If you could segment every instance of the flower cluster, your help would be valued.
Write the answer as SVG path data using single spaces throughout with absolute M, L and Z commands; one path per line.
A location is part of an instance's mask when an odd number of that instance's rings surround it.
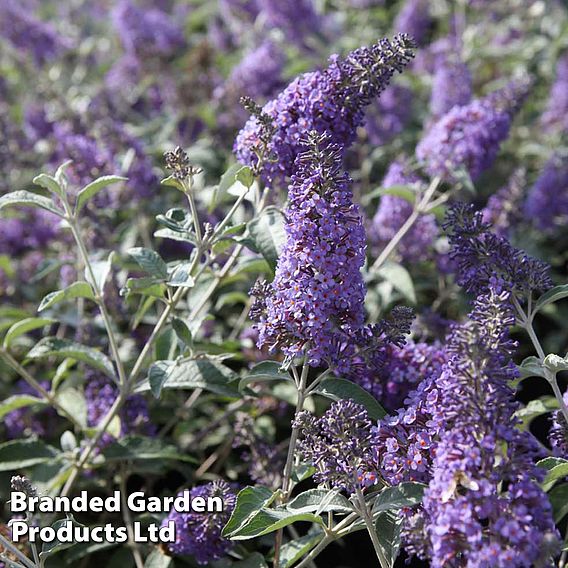
M 173 509 L 163 521 L 163 526 L 166 526 L 168 522 L 173 521 L 175 525 L 175 542 L 167 545 L 169 552 L 175 555 L 192 555 L 198 564 L 205 565 L 221 558 L 232 549 L 234 543 L 221 537 L 222 529 L 227 522 L 236 504 L 236 497 L 233 490 L 229 484 L 222 480 L 217 480 L 210 483 L 193 488 L 190 492 L 190 499 L 201 497 L 206 500 L 215 497 L 221 498 L 223 502 L 223 510 L 218 512 L 209 512 L 199 513 L 195 512 L 181 513 Z M 183 495 L 183 490 L 179 495 Z
M 432 126 L 416 147 L 416 156 L 425 166 L 430 175 L 453 180 L 460 169 L 465 169 L 472 179 L 476 179 L 493 164 L 502 142 L 508 137 L 513 117 L 528 92 L 528 85 L 525 81 L 511 82 L 508 86 L 481 99 L 476 99 L 467 105 L 455 106 Z
M 342 151 L 354 141 L 357 127 L 364 123 L 363 109 L 385 89 L 395 71 L 401 71 L 411 58 L 413 44 L 409 37 L 403 34 L 395 37 L 392 42 L 384 39 L 369 47 L 362 47 L 352 52 L 345 58 L 331 57 L 329 65 L 325 70 L 306 73 L 289 84 L 276 99 L 269 101 L 262 110 L 273 119 L 277 128 L 272 138 L 270 153 L 274 158 L 263 166 L 263 175 L 268 183 L 283 183 L 294 171 L 295 160 L 302 147 L 302 139 L 306 132 L 314 130 L 320 133 L 327 133 Z M 236 138 L 234 149 L 237 158 L 244 164 L 255 165 L 258 159 L 254 151 L 259 141 L 260 125 L 257 118 L 252 116 Z
M 556 78 L 551 89 L 548 102 L 545 110 L 541 117 L 542 124 L 547 131 L 551 132 L 568 133 L 568 54 L 566 54 L 558 60 L 556 71 Z
M 233 447 L 246 447 L 248 451 L 241 453 L 241 458 L 248 466 L 248 472 L 251 479 L 256 482 L 264 486 L 275 489 L 281 486 L 282 478 L 282 474 L 284 470 L 284 457 L 278 447 L 269 443 L 256 433 L 254 429 L 254 421 L 248 414 L 242 413 L 238 413 L 234 426 L 235 437 L 233 441 Z
M 29 9 L 24 6 L 20 0 L 3 0 L 0 4 L 0 38 L 8 41 L 13 48 L 24 53 L 29 53 L 37 66 L 42 66 L 48 61 L 58 56 L 66 49 L 70 48 L 71 44 L 69 40 L 60 36 L 52 24 L 41 21 L 32 15 Z
M 418 45 L 423 45 L 425 41 L 432 23 L 432 19 L 430 13 L 430 8 L 428 0 L 406 0 L 396 18 L 394 25 L 394 29 L 399 33 L 405 33 L 414 38 Z
M 536 227 L 546 232 L 550 232 L 565 226 L 568 216 L 568 160 L 564 157 L 557 155 L 550 158 L 537 179 L 529 191 L 524 207 L 524 214 L 531 219 Z
M 437 382 L 439 397 L 433 420 L 441 426 L 432 468 L 432 476 L 423 501 L 430 547 L 429 555 L 434 568 L 450 565 L 501 566 L 529 566 L 542 557 L 542 549 L 556 533 L 550 504 L 538 483 L 544 472 L 534 465 L 536 445 L 530 434 L 517 429 L 514 413 L 518 407 L 508 382 L 518 375 L 509 357 L 514 346 L 508 336 L 509 328 L 514 322 L 509 293 L 496 287 L 490 289 L 476 300 L 468 322 L 454 328 L 447 347 L 449 360 Z
M 458 203 L 453 206 L 448 213 L 445 225 L 451 247 L 450 256 L 457 266 L 456 271 L 457 282 L 468 291 L 478 295 L 484 292 L 496 277 L 517 295 L 524 296 L 535 290 L 545 291 L 553 286 L 548 273 L 549 269 L 547 264 L 526 254 L 522 251 L 513 247 L 506 238 L 498 236 L 490 231 L 490 224 L 484 223 L 482 212 L 475 210 L 473 205 Z
M 399 196 L 386 194 L 381 197 L 379 206 L 373 218 L 369 233 L 369 241 L 378 249 L 383 248 L 395 235 L 412 213 L 413 207 L 409 201 Z M 412 262 L 425 259 L 438 233 L 438 229 L 434 214 L 422 214 L 403 238 L 398 247 L 398 252 L 403 260 Z M 393 161 L 389 167 L 381 186 L 387 188 L 400 185 L 418 186 L 423 183 L 419 176 L 410 171 L 408 165 L 402 161 Z
M 526 180 L 526 173 L 522 168 L 514 172 L 506 184 L 489 198 L 487 203 L 483 210 L 483 221 L 491 225 L 493 232 L 502 237 L 508 236 L 515 227 L 521 222 L 523 217 L 522 210 L 518 205 L 523 202 Z
M 274 95 L 282 86 L 282 74 L 286 56 L 273 40 L 266 39 L 259 45 L 245 54 L 239 64 L 234 67 L 224 84 L 215 90 L 214 95 L 223 113 L 219 118 L 219 128 L 236 129 L 241 128 L 249 116 L 239 103 L 239 99 L 244 96 L 249 97 L 256 101 L 264 101 L 269 97 Z
M 118 396 L 118 388 L 106 377 L 90 370 L 85 373 L 86 382 L 84 392 L 87 405 L 87 419 L 89 426 L 97 426 L 104 418 Z M 136 433 L 154 435 L 155 428 L 150 420 L 147 403 L 142 395 L 131 395 L 123 406 L 119 413 L 120 423 L 120 436 Z M 108 445 L 114 440 L 113 435 L 107 432 L 103 436 L 101 445 Z
M 350 494 L 355 493 L 357 487 L 373 485 L 377 480 L 374 459 L 372 424 L 364 407 L 350 400 L 342 400 L 332 404 L 322 417 L 318 418 L 306 410 L 298 414 L 294 422 L 294 427 L 299 429 L 300 436 L 297 448 L 302 460 L 316 467 L 315 480 L 321 484 L 327 484 L 331 487 L 343 490 Z
M 404 481 L 425 481 L 429 479 L 431 467 L 436 451 L 437 436 L 440 426 L 431 420 L 439 400 L 439 394 L 436 381 L 442 369 L 434 368 L 418 385 L 417 389 L 410 393 L 405 401 L 405 407 L 398 410 L 395 416 L 387 417 L 380 421 L 374 429 L 375 451 L 375 460 L 381 476 L 387 483 L 395 485 Z
M 363 325 L 365 288 L 360 271 L 365 259 L 365 237 L 359 208 L 352 203 L 351 180 L 341 169 L 341 148 L 329 141 L 331 137 L 312 134 L 308 148 L 297 157 L 297 171 L 289 188 L 289 204 L 286 214 L 286 241 L 278 261 L 275 277 L 268 296 L 253 311 L 260 316 L 259 329 L 259 347 L 266 345 L 272 350 L 278 348 L 290 356 L 300 355 L 307 346 L 310 363 L 316 365 L 325 362 L 337 368 L 345 357 L 343 350 L 349 343 L 350 330 Z
M 568 425 L 561 411 L 555 411 L 552 420 L 552 425 L 548 435 L 548 439 L 554 455 L 568 460 Z M 563 394 L 564 401 L 568 406 L 568 391 Z
M 467 65 L 458 60 L 449 56 L 441 59 L 437 66 L 434 74 L 430 102 L 430 110 L 433 117 L 438 119 L 449 112 L 455 106 L 462 106 L 466 105 L 470 102 L 472 95 L 472 81 L 471 74 Z
M 378 146 L 386 144 L 403 131 L 410 117 L 409 109 L 412 105 L 413 98 L 412 91 L 407 87 L 396 84 L 390 84 L 383 92 L 376 102 L 370 106 L 366 114 L 365 128 L 370 143 Z
M 121 0 L 112 11 L 112 19 L 123 46 L 126 52 L 142 59 L 150 57 L 169 57 L 185 46 L 185 39 L 182 31 L 174 20 L 165 12 L 157 8 L 143 8 L 136 5 L 130 0 Z

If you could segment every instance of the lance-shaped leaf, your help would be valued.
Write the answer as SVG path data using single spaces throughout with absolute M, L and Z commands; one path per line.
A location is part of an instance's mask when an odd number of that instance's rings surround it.
M 53 177 L 47 174 L 43 173 L 36 176 L 33 180 L 34 184 L 44 188 L 58 196 L 62 196 L 64 192 L 58 181 Z
M 46 462 L 55 458 L 58 454 L 56 449 L 39 440 L 29 439 L 24 440 L 14 440 L 0 444 L 0 471 L 9 471 L 18 470 Z
M 425 488 L 424 484 L 413 482 L 404 482 L 397 486 L 389 487 L 385 488 L 377 497 L 374 502 L 372 509 L 372 513 L 377 513 L 390 510 L 396 510 L 405 507 L 411 507 L 419 504 L 422 500 Z
M 256 248 L 257 248 L 268 263 L 274 272 L 276 266 L 278 257 L 286 239 L 286 235 L 284 225 L 284 215 L 276 207 L 269 207 L 264 210 L 255 218 L 248 223 L 248 230 Z
M 55 323 L 55 320 L 47 318 L 36 318 L 32 317 L 21 320 L 11 326 L 8 330 L 4 338 L 3 345 L 5 349 L 9 348 L 13 341 L 19 337 L 27 333 Z
M 91 300 L 95 300 L 95 296 L 90 284 L 84 281 L 80 281 L 72 284 L 64 289 L 55 291 L 48 294 L 42 299 L 38 308 L 38 313 L 60 302 L 78 298 L 83 298 Z
M 78 214 L 88 201 L 96 195 L 103 189 L 113 184 L 128 180 L 125 177 L 113 175 L 109 175 L 107 176 L 103 176 L 93 181 L 80 190 L 77 196 L 75 208 L 75 214 Z
M 95 349 L 70 340 L 55 338 L 57 337 L 47 337 L 39 341 L 26 356 L 30 359 L 42 359 L 50 357 L 54 357 L 59 359 L 70 358 L 83 362 L 103 372 L 108 376 L 114 379 L 115 375 L 114 367 L 110 359 L 105 355 Z
M 35 397 L 34 396 L 25 394 L 26 395 L 17 395 L 11 396 L 1 402 L 0 403 L 0 420 L 7 414 L 15 410 L 29 406 L 34 405 L 45 405 L 47 404 L 43 399 Z
M 564 284 L 555 287 L 540 296 L 534 306 L 533 313 L 537 312 L 546 306 L 559 300 L 568 297 L 568 284 Z
M 163 388 L 172 389 L 203 389 L 221 395 L 234 397 L 238 395 L 238 391 L 234 382 L 237 376 L 232 370 L 219 362 L 206 359 L 187 359 L 172 361 L 158 361 L 151 366 L 147 380 L 137 387 L 136 392 L 151 390 L 155 397 L 159 398 Z
M 168 269 L 166 264 L 157 252 L 152 250 L 140 247 L 129 249 L 128 254 L 135 260 L 142 270 L 149 274 L 150 276 L 164 280 L 168 279 Z
M 0 210 L 6 207 L 22 205 L 27 206 L 33 206 L 38 207 L 53 213 L 61 217 L 65 216 L 63 212 L 59 210 L 49 198 L 24 190 L 20 190 L 12 192 L 0 197 Z

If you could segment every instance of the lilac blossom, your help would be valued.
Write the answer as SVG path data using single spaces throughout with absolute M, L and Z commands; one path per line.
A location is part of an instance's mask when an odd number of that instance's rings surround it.
M 112 20 L 125 50 L 128 53 L 133 54 L 142 59 L 149 57 L 169 57 L 173 55 L 185 46 L 185 40 L 183 31 L 178 25 L 176 21 L 165 12 L 157 8 L 144 8 L 136 6 L 131 0 L 120 0 L 112 11 Z
M 545 291 L 553 286 L 549 274 L 549 268 L 547 264 L 526 254 L 522 251 L 513 247 L 506 238 L 498 236 L 490 231 L 490 225 L 483 222 L 483 214 L 471 205 L 459 203 L 450 208 L 445 225 L 451 247 L 450 257 L 455 264 L 457 282 L 468 291 L 478 295 L 484 292 L 495 278 L 498 278 L 517 295 L 523 297 L 536 290 Z
M 244 413 L 238 413 L 234 426 L 235 437 L 233 441 L 233 447 L 247 447 L 246 452 L 241 452 L 241 458 L 248 466 L 248 472 L 251 479 L 260 484 L 275 490 L 281 486 L 282 482 L 282 474 L 284 470 L 285 458 L 282 449 L 268 442 L 255 432 L 254 427 L 254 420 L 248 415 Z
M 446 57 L 436 67 L 433 79 L 430 101 L 430 110 L 433 117 L 437 119 L 449 112 L 455 106 L 463 106 L 468 104 L 472 97 L 472 81 L 471 74 L 466 64 L 451 57 Z
M 247 96 L 258 102 L 263 101 L 272 96 L 282 87 L 282 73 L 285 61 L 285 56 L 281 49 L 272 41 L 267 39 L 250 52 L 246 53 L 240 63 L 234 67 L 231 73 L 222 86 L 215 90 L 214 96 L 222 110 L 218 123 L 222 127 L 234 129 L 242 127 L 247 120 L 248 114 L 239 102 L 241 97 Z
M 548 132 L 556 132 L 568 134 L 568 52 L 558 60 L 556 71 L 556 77 L 551 89 L 547 105 L 541 117 L 541 123 Z
M 518 419 L 513 415 L 518 407 L 508 382 L 517 377 L 517 371 L 510 358 L 515 345 L 509 338 L 509 329 L 515 322 L 508 291 L 502 291 L 503 282 L 496 282 L 477 300 L 467 322 L 454 328 L 449 338 L 448 349 L 449 360 L 437 382 L 439 400 L 432 421 L 440 426 L 439 439 L 432 467 L 432 476 L 424 497 L 423 504 L 430 547 L 429 554 L 433 568 L 451 565 L 528 567 L 543 556 L 542 548 L 557 534 L 548 498 L 538 484 L 545 472 L 533 464 L 537 454 L 537 444 L 530 433 L 516 429 Z
M 548 160 L 539 176 L 529 191 L 524 207 L 524 213 L 527 218 L 532 219 L 535 226 L 542 231 L 551 232 L 566 225 L 568 218 L 568 159 L 559 155 L 554 155 Z
M 369 240 L 377 251 L 385 247 L 393 238 L 404 223 L 412 213 L 413 205 L 407 200 L 399 196 L 386 194 L 381 197 L 379 206 L 373 218 L 369 231 Z M 400 242 L 397 250 L 403 260 L 411 262 L 427 259 L 433 243 L 438 234 L 438 229 L 434 214 L 421 214 L 416 221 Z M 421 178 L 411 171 L 407 164 L 402 160 L 391 163 L 382 183 L 382 187 L 387 188 L 400 185 L 419 186 L 422 182 Z
M 294 427 L 299 429 L 299 441 L 297 447 L 301 459 L 315 467 L 314 479 L 320 484 L 327 484 L 333 488 L 341 489 L 350 494 L 356 493 L 357 487 L 373 485 L 377 479 L 375 471 L 373 445 L 374 447 L 372 424 L 364 407 L 351 400 L 342 400 L 333 403 L 320 419 L 306 410 L 299 413 L 294 422 Z
M 85 373 L 85 385 L 84 392 L 87 403 L 87 420 L 89 426 L 97 426 L 104 418 L 118 397 L 118 387 L 108 378 L 90 370 Z M 147 403 L 142 395 L 136 394 L 129 396 L 119 413 L 120 421 L 120 435 L 125 436 L 129 434 L 136 433 L 147 435 L 153 435 L 155 430 L 150 420 Z M 101 442 L 103 446 L 110 444 L 115 437 L 107 431 L 103 436 Z
M 210 483 L 180 492 L 177 496 L 183 496 L 184 492 L 189 491 L 192 500 L 198 497 L 205 499 L 217 497 L 221 498 L 223 502 L 223 510 L 218 512 L 180 512 L 172 509 L 161 525 L 166 526 L 172 520 L 175 525 L 175 542 L 167 545 L 168 551 L 175 555 L 192 555 L 199 565 L 204 565 L 219 559 L 226 555 L 233 547 L 233 543 L 221 536 L 222 529 L 227 522 L 236 504 L 236 497 L 233 490 L 228 483 L 222 480 L 217 480 Z
M 514 115 L 528 91 L 526 82 L 512 82 L 508 86 L 481 99 L 476 99 L 467 105 L 455 106 L 429 129 L 416 147 L 416 157 L 424 163 L 427 171 L 432 176 L 439 176 L 445 179 L 454 180 L 457 170 L 464 169 L 474 181 L 493 164 L 502 143 L 508 137 Z
M 505 185 L 489 198 L 487 203 L 482 212 L 484 222 L 491 224 L 493 232 L 502 237 L 507 237 L 510 233 L 523 219 L 522 212 L 522 204 L 525 192 L 526 176 L 524 170 L 516 170 Z
M 397 33 L 404 33 L 414 38 L 418 45 L 423 45 L 426 39 L 432 23 L 428 0 L 406 0 L 400 10 L 394 22 L 394 28 Z
M 554 455 L 561 458 L 568 459 L 568 425 L 561 411 L 555 411 L 552 420 L 552 425 L 548 435 L 548 439 Z M 564 402 L 568 405 L 568 391 L 564 393 L 563 398 Z
M 268 28 L 281 30 L 281 31 L 289 43 L 299 45 L 304 45 L 306 38 L 310 35 L 321 33 L 324 27 L 324 19 L 316 10 L 314 0 L 256 0 L 260 12 L 260 16 L 265 22 Z
M 337 367 L 345 357 L 344 346 L 351 344 L 351 330 L 362 326 L 364 318 L 363 306 L 365 287 L 360 270 L 365 260 L 365 236 L 359 209 L 352 201 L 351 181 L 347 174 L 341 171 L 341 147 L 330 142 L 330 136 L 312 135 L 306 152 L 299 154 L 296 163 L 297 170 L 289 188 L 289 205 L 287 210 L 286 241 L 279 259 L 274 280 L 263 300 L 258 299 L 255 309 L 259 318 L 259 347 L 267 345 L 273 351 L 279 348 L 288 356 L 299 356 L 307 347 L 310 364 L 315 365 L 326 362 Z
M 263 176 L 268 183 L 282 182 L 294 172 L 294 162 L 301 149 L 301 141 L 305 132 L 315 130 L 319 133 L 327 133 L 333 142 L 339 145 L 342 151 L 354 141 L 357 127 L 363 124 L 364 116 L 363 111 L 386 87 L 395 71 L 401 71 L 412 57 L 412 41 L 405 35 L 395 36 L 392 43 L 386 38 L 370 47 L 362 47 L 352 52 L 345 58 L 332 56 L 328 67 L 322 71 L 309 72 L 297 78 L 275 99 L 268 102 L 262 110 L 274 121 L 275 131 L 268 149 L 271 159 L 263 167 Z M 244 164 L 255 166 L 258 162 L 258 151 L 262 126 L 254 115 L 247 122 L 235 141 L 234 150 L 238 159 Z
M 371 104 L 366 115 L 365 127 L 370 144 L 379 146 L 386 144 L 403 131 L 411 116 L 409 110 L 412 105 L 413 95 L 410 89 L 400 85 L 394 84 L 388 86 L 377 100 L 375 104 Z
M 38 19 L 18 0 L 1 0 L 0 5 L 0 38 L 10 43 L 16 50 L 30 54 L 37 66 L 42 66 L 59 55 L 71 46 L 68 40 L 60 36 L 51 24 Z

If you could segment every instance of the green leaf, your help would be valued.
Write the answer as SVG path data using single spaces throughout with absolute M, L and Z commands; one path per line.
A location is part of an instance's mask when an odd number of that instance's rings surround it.
M 568 370 L 568 360 L 557 355 L 553 354 L 550 354 L 545 357 L 543 364 L 544 366 L 554 373 L 562 371 Z
M 0 197 L 0 210 L 6 207 L 19 205 L 40 207 L 45 210 L 52 212 L 60 217 L 64 217 L 64 213 L 57 208 L 49 198 L 24 190 L 19 190 L 7 194 Z
M 89 270 L 85 270 L 85 279 L 94 287 L 96 286 L 103 296 L 106 282 L 110 273 L 112 267 L 112 263 L 114 259 L 114 252 L 111 252 L 106 260 L 91 261 L 91 269 L 93 273 L 94 282 Z
M 400 509 L 404 507 L 411 507 L 417 505 L 422 501 L 425 485 L 420 483 L 412 482 L 404 482 L 397 486 L 387 487 L 378 495 L 374 502 L 372 509 L 373 513 L 377 513 L 390 510 Z
M 103 189 L 113 184 L 128 180 L 125 177 L 113 175 L 106 175 L 108 176 L 103 176 L 93 181 L 80 190 L 77 196 L 75 210 L 75 214 L 78 214 L 87 202 L 91 199 Z
M 237 181 L 243 184 L 246 188 L 250 188 L 254 182 L 254 176 L 252 171 L 249 166 L 242 166 L 236 173 L 235 177 Z
M 64 192 L 57 180 L 53 177 L 47 174 L 43 173 L 37 176 L 33 179 L 33 183 L 48 190 L 58 196 L 63 196 Z
M 321 531 L 317 533 L 309 533 L 304 536 L 286 543 L 281 547 L 278 568 L 291 568 L 297 562 L 311 551 L 323 538 L 323 534 Z
M 65 289 L 52 292 L 46 295 L 42 300 L 38 308 L 38 313 L 62 301 L 80 298 L 85 298 L 91 300 L 95 300 L 95 296 L 90 284 L 84 281 L 80 281 L 72 284 Z
M 243 560 L 233 563 L 230 568 L 269 568 L 262 554 L 255 552 Z
M 65 339 L 59 339 L 55 337 L 47 337 L 39 341 L 26 356 L 30 359 L 41 359 L 49 357 L 55 357 L 61 359 L 70 357 L 76 360 L 81 361 L 103 372 L 108 376 L 114 379 L 115 375 L 113 364 L 107 356 L 93 348 Z
M 79 390 L 72 388 L 66 388 L 57 392 L 56 397 L 55 397 L 60 406 L 80 424 L 84 429 L 87 425 L 87 404 L 84 395 Z
M 177 189 L 182 192 L 185 192 L 185 189 L 182 183 L 174 175 L 170 175 L 160 181 L 160 184 L 166 186 L 173 187 Z
M 293 513 L 284 509 L 273 509 L 263 508 L 255 514 L 252 517 L 245 525 L 236 530 L 226 534 L 226 537 L 232 540 L 247 540 L 271 533 L 296 522 L 309 522 L 321 525 L 325 524 L 321 517 L 311 513 Z
M 222 176 L 219 184 L 215 189 L 210 210 L 212 210 L 225 199 L 229 188 L 236 182 L 236 174 L 244 167 L 239 163 L 233 163 Z
M 286 239 L 286 235 L 284 225 L 284 216 L 276 207 L 266 207 L 259 215 L 248 223 L 248 230 L 255 245 L 272 269 L 274 271 L 276 267 L 278 257 Z
M 44 542 L 40 554 L 40 558 L 45 558 L 57 552 L 75 545 L 77 542 L 61 542 L 57 538 L 50 542 Z M 68 514 L 68 517 L 54 522 L 51 526 L 57 533 L 58 529 L 65 527 L 69 523 L 74 526 L 79 527 L 85 526 L 76 521 L 72 515 Z
M 377 272 L 377 274 L 387 281 L 401 294 L 410 302 L 414 304 L 416 303 L 416 295 L 413 282 L 409 272 L 400 264 L 389 261 L 384 264 Z
M 144 277 L 142 278 L 128 278 L 125 286 L 121 291 L 121 295 L 128 297 L 133 294 L 138 294 L 155 298 L 161 298 L 165 297 L 166 285 L 152 277 Z
M 263 507 L 267 506 L 276 498 L 278 494 L 263 486 L 247 486 L 238 493 L 235 507 L 229 520 L 222 531 L 222 535 L 225 537 L 245 526 Z
M 286 508 L 293 513 L 312 513 L 320 514 L 324 512 L 331 512 L 350 513 L 354 511 L 353 506 L 348 499 L 336 491 L 321 489 L 310 489 L 298 495 L 291 501 L 287 504 Z
M 530 401 L 524 408 L 522 408 L 515 412 L 515 416 L 521 419 L 523 424 L 521 429 L 526 429 L 534 418 L 558 409 L 558 402 L 554 396 L 545 396 L 538 399 Z
M 260 382 L 280 380 L 293 381 L 287 372 L 281 372 L 281 363 L 273 361 L 264 361 L 254 366 L 248 373 L 247 376 L 243 377 L 239 382 L 239 391 L 241 391 L 249 384 L 253 382 Z
M 387 511 L 380 514 L 377 519 L 375 525 L 377 535 L 380 547 L 387 562 L 387 568 L 393 568 L 400 549 L 401 541 L 402 519 L 399 514 L 391 511 Z
M 562 484 L 553 488 L 548 495 L 550 501 L 553 509 L 554 519 L 557 524 L 568 514 L 568 484 Z
M 547 470 L 547 474 L 542 484 L 543 490 L 547 492 L 551 489 L 558 480 L 568 476 L 568 460 L 559 458 L 549 457 L 538 462 L 537 466 Z
M 165 281 L 168 277 L 168 269 L 166 264 L 157 252 L 152 250 L 140 247 L 129 249 L 128 253 L 146 273 L 154 277 Z
M 382 187 L 378 190 L 380 195 L 390 195 L 402 198 L 412 204 L 414 204 L 416 197 L 416 190 L 410 186 L 406 185 L 395 185 L 388 187 Z
M 157 438 L 149 438 L 141 436 L 131 435 L 117 440 L 102 450 L 102 454 L 106 460 L 113 461 L 138 460 L 172 460 L 192 463 L 196 463 L 195 459 L 172 445 L 166 444 L 164 441 Z
M 518 368 L 522 379 L 535 376 L 539 376 L 543 378 L 546 378 L 541 360 L 537 357 L 533 356 L 529 356 L 522 361 Z
M 191 332 L 185 322 L 179 318 L 172 318 L 172 326 L 177 336 L 186 346 L 191 347 L 193 343 L 193 340 Z
M 56 449 L 39 440 L 29 439 L 24 440 L 13 440 L 0 444 L 0 471 L 10 471 L 22 469 L 46 462 L 56 457 L 58 453 Z
M 43 399 L 39 398 L 29 395 L 15 395 L 9 397 L 1 402 L 0 403 L 0 419 L 12 411 L 32 405 L 41 405 L 45 406 L 47 403 Z
M 218 362 L 205 359 L 188 359 L 172 361 L 158 361 L 151 366 L 147 380 L 137 387 L 136 392 L 142 392 L 150 390 L 158 399 L 163 388 L 172 389 L 195 389 L 200 388 L 220 395 L 233 397 L 237 396 L 238 392 L 235 386 L 228 384 L 236 379 L 237 375 L 229 368 Z
M 55 323 L 55 320 L 47 318 L 36 318 L 32 317 L 21 320 L 10 327 L 5 335 L 3 343 L 3 347 L 7 349 L 15 339 L 29 332 Z
M 195 281 L 191 274 L 193 263 L 189 262 L 182 262 L 173 268 L 171 273 L 167 282 L 168 286 L 177 287 L 181 287 L 190 288 L 195 285 Z
M 144 568 L 168 568 L 172 565 L 173 559 L 172 557 L 166 555 L 158 549 L 154 549 L 146 559 L 144 564 Z
M 555 302 L 561 299 L 568 297 L 568 284 L 564 284 L 555 287 L 540 296 L 534 306 L 533 313 L 536 313 L 540 310 L 547 305 Z
M 322 381 L 310 394 L 318 394 L 334 401 L 351 399 L 357 403 L 363 405 L 367 410 L 372 421 L 384 418 L 387 414 L 383 407 L 370 394 L 355 383 L 346 379 L 334 378 L 330 378 Z

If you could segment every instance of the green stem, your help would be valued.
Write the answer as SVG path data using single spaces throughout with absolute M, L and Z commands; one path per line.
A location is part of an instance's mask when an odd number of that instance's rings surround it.
M 417 200 L 411 214 L 383 250 L 371 267 L 370 271 L 375 272 L 383 265 L 396 248 L 400 242 L 412 227 L 420 215 L 427 212 L 430 202 L 441 181 L 439 177 L 435 177 L 432 181 L 420 200 Z
M 9 551 L 17 557 L 19 561 L 20 561 L 28 568 L 36 568 L 33 562 L 29 559 L 10 541 L 2 535 L 0 533 L 0 543 L 2 547 Z
M 537 353 L 541 363 L 545 360 L 546 355 L 533 327 L 533 313 L 526 314 L 522 308 L 517 298 L 513 295 L 512 299 L 519 316 L 519 323 L 526 331 Z M 568 424 L 568 408 L 564 401 L 562 393 L 558 385 L 556 374 L 543 365 L 544 374 L 552 389 L 566 423 Z
M 52 394 L 41 386 L 41 385 L 28 371 L 17 362 L 12 355 L 3 348 L 0 348 L 0 357 L 15 371 L 33 388 L 44 398 L 46 402 L 76 426 L 80 428 L 83 426 L 64 408 L 63 408 Z
M 111 320 L 105 305 L 102 292 L 96 281 L 94 273 L 86 247 L 76 224 L 76 219 L 71 216 L 67 219 L 70 225 L 71 230 L 86 269 L 89 275 L 98 307 L 99 306 L 109 341 L 111 353 L 118 371 L 120 386 L 124 388 L 126 381 L 126 376 L 123 364 L 119 354 L 118 347 Z
M 356 493 L 361 514 L 372 542 L 373 546 L 381 567 L 386 568 L 390 565 L 389 564 L 382 551 L 371 513 L 369 511 L 363 494 L 359 485 L 357 483 L 356 488 Z
M 285 503 L 289 498 L 291 490 L 291 477 L 295 455 L 295 451 L 299 435 L 299 429 L 296 425 L 292 427 L 286 462 L 284 469 L 282 487 L 283 496 L 282 497 L 282 503 Z M 306 352 L 297 390 L 297 400 L 294 417 L 294 420 L 303 409 L 306 395 L 306 387 L 309 370 L 308 357 Z M 274 563 L 274 568 L 278 568 L 279 564 L 279 558 L 282 541 L 283 530 L 281 528 L 276 534 L 275 540 Z

